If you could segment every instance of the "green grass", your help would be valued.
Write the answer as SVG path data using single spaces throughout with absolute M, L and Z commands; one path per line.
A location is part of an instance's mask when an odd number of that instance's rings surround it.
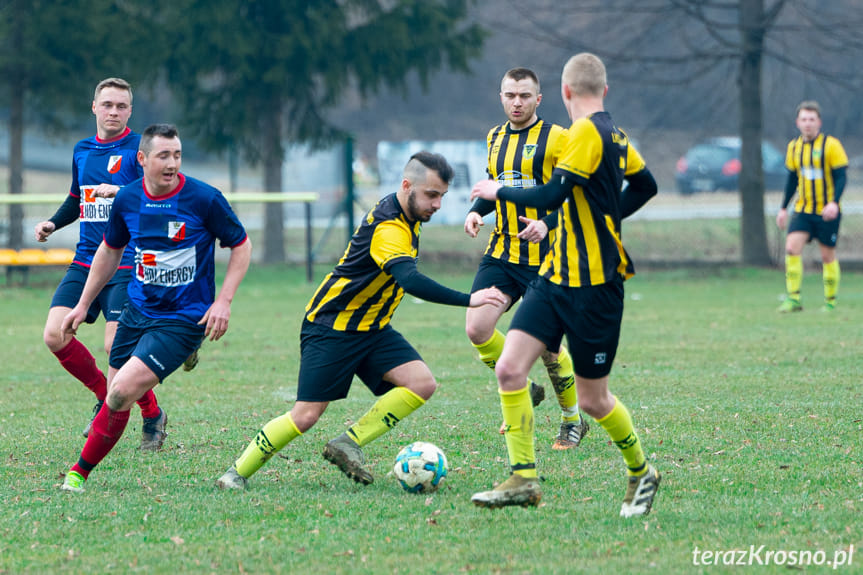
M 820 314 L 820 274 L 808 273 L 803 286 L 805 312 L 782 317 L 774 311 L 784 284 L 781 272 L 738 268 L 719 272 L 643 272 L 627 284 L 626 316 L 610 387 L 630 408 L 646 450 L 664 477 L 653 512 L 646 518 L 625 521 L 617 516 L 624 489 L 622 459 L 596 424 L 577 451 L 560 453 L 549 448 L 557 427 L 557 409 L 548 400 L 537 409 L 537 447 L 544 497 L 540 508 L 476 509 L 469 496 L 508 476 L 505 448 L 497 429 L 501 417 L 493 374 L 475 359 L 463 331 L 464 310 L 405 299 L 393 322 L 425 358 L 442 387 L 426 406 L 365 449 L 377 482 L 364 488 L 348 480 L 319 456 L 325 442 L 363 414 L 373 399 L 359 383 L 346 400 L 332 404 L 318 425 L 292 444 L 253 477 L 247 493 L 220 492 L 212 484 L 266 421 L 290 408 L 296 390 L 301 312 L 314 287 L 304 282 L 302 269 L 258 268 L 251 270 L 235 301 L 230 331 L 222 341 L 205 345 L 198 369 L 175 374 L 155 391 L 170 416 L 168 442 L 160 454 L 138 454 L 140 416 L 134 407 L 127 434 L 91 477 L 82 496 L 57 490 L 84 443 L 80 435 L 94 398 L 66 374 L 40 341 L 42 326 L 56 278 L 46 278 L 27 288 L 0 288 L 0 456 L 0 573 L 535 573 L 727 572 L 729 567 L 693 567 L 693 550 L 773 549 L 833 552 L 855 546 L 854 564 L 838 571 L 859 572 L 863 559 L 863 481 L 861 477 L 861 422 L 860 351 L 863 347 L 863 274 L 843 275 L 839 306 L 833 315 Z M 444 489 L 429 497 L 405 494 L 388 473 L 399 448 L 417 438 L 444 448 L 452 466 Z M 465 266 L 458 271 L 423 268 L 449 285 L 467 289 L 473 270 Z M 83 342 L 97 350 L 102 339 L 101 326 L 81 330 Z M 773 565 L 758 572 L 786 572 L 788 568 Z M 540 367 L 534 376 L 547 383 Z

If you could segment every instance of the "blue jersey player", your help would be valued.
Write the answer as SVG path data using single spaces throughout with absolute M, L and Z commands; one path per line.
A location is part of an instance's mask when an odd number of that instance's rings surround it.
M 79 141 L 74 148 L 72 167 L 72 185 L 65 201 L 51 218 L 36 225 L 35 234 L 37 240 L 44 243 L 54 231 L 79 220 L 80 236 L 74 259 L 53 296 L 43 335 L 44 342 L 66 370 L 93 392 L 97 400 L 93 415 L 100 409 L 107 392 L 107 380 L 91 352 L 73 335 L 61 333 L 60 323 L 78 301 L 109 217 L 115 196 L 120 187 L 141 177 L 142 171 L 136 157 L 140 136 L 126 127 L 132 111 L 132 93 L 130 85 L 123 79 L 107 78 L 96 86 L 92 108 L 98 126 L 96 135 Z M 123 254 L 116 272 L 96 298 L 87 312 L 86 323 L 94 323 L 101 312 L 106 321 L 104 344 L 106 352 L 110 352 L 120 313 L 126 301 L 126 290 L 133 264 L 133 252 L 127 249 Z M 166 415 L 159 407 L 154 394 L 150 391 L 139 400 L 143 418 L 141 450 L 156 450 L 160 448 L 165 434 Z M 85 438 L 90 432 L 91 420 L 84 429 Z
M 122 188 L 117 195 L 101 242 L 79 301 L 62 321 L 61 330 L 72 336 L 80 324 L 86 321 L 88 310 L 121 261 L 126 247 L 131 246 L 134 252 L 134 267 L 128 287 L 129 300 L 120 318 L 109 361 L 108 390 L 105 402 L 93 421 L 92 430 L 77 462 L 68 473 L 61 489 L 80 493 L 89 474 L 112 449 L 126 428 L 132 404 L 180 367 L 206 336 L 217 341 L 227 331 L 233 298 L 249 266 L 252 247 L 244 228 L 221 193 L 209 185 L 180 173 L 182 149 L 176 127 L 158 123 L 143 131 L 137 158 L 143 169 L 144 176 Z M 231 251 L 225 278 L 217 296 L 215 288 L 214 250 L 216 240 Z

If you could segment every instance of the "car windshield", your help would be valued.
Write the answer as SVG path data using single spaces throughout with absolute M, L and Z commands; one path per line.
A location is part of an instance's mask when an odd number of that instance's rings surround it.
M 690 149 L 686 156 L 687 162 L 691 165 L 701 165 L 719 169 L 729 160 L 735 158 L 737 155 L 734 150 L 723 146 L 703 144 L 704 145 L 698 145 Z

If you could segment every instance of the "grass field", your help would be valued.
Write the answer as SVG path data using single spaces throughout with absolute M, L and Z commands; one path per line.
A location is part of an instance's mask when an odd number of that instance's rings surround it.
M 835 314 L 820 314 L 820 274 L 809 272 L 803 285 L 805 312 L 784 317 L 774 313 L 783 284 L 781 272 L 762 270 L 643 272 L 628 283 L 623 335 L 610 386 L 630 408 L 646 450 L 664 477 L 653 511 L 646 519 L 622 520 L 617 515 L 625 487 L 622 460 L 597 424 L 575 452 L 554 452 L 549 447 L 557 429 L 557 408 L 548 400 L 537 409 L 537 445 L 544 495 L 540 508 L 479 509 L 470 504 L 470 495 L 508 476 L 495 381 L 491 372 L 475 359 L 463 331 L 464 310 L 405 299 L 393 323 L 425 357 L 442 387 L 427 405 L 365 450 L 377 482 L 364 488 L 348 480 L 320 456 L 323 445 L 371 406 L 372 395 L 358 383 L 347 400 L 333 404 L 319 423 L 254 476 L 246 493 L 220 492 L 212 484 L 265 422 L 289 409 L 294 396 L 302 309 L 315 286 L 304 283 L 302 269 L 254 268 L 235 299 L 231 329 L 222 341 L 204 346 L 200 367 L 190 373 L 175 373 L 156 392 L 170 416 L 168 441 L 160 454 L 137 453 L 141 419 L 135 407 L 126 434 L 78 495 L 58 491 L 63 475 L 77 457 L 84 440 L 80 435 L 94 398 L 66 374 L 41 342 L 42 325 L 57 277 L 42 278 L 28 288 L 0 288 L 0 454 L 0 573 L 534 573 L 730 573 L 728 550 L 744 552 L 759 573 L 783 573 L 806 556 L 825 564 L 793 567 L 812 574 L 834 569 L 826 561 L 845 560 L 837 572 L 861 572 L 863 543 L 861 457 L 863 422 L 860 353 L 863 343 L 863 274 L 845 273 Z M 452 467 L 445 486 L 433 496 L 406 495 L 388 473 L 400 447 L 421 438 L 444 448 Z M 468 288 L 473 268 L 423 270 L 455 287 Z M 102 326 L 81 330 L 82 340 L 93 349 L 100 347 Z

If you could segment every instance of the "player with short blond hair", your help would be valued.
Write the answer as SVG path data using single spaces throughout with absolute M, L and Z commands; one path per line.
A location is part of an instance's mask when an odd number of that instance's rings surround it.
M 493 490 L 477 493 L 471 498 L 475 505 L 492 508 L 510 505 L 538 505 L 542 495 L 538 479 L 534 441 L 534 415 L 526 385 L 527 373 L 544 350 L 558 349 L 565 334 L 571 351 L 581 408 L 603 428 L 620 451 L 627 469 L 627 489 L 619 514 L 625 518 L 649 513 L 660 481 L 660 473 L 648 462 L 626 406 L 608 390 L 608 378 L 618 348 L 624 301 L 623 281 L 634 274 L 634 268 L 621 240 L 621 222 L 657 193 L 656 183 L 640 154 L 604 108 L 604 98 L 607 91 L 605 67 L 596 55 L 581 52 L 567 61 L 562 74 L 562 98 L 572 121 L 567 146 L 547 185 L 531 188 L 504 187 L 489 179 L 475 184 L 471 196 L 491 200 L 500 199 L 541 208 L 559 208 L 559 225 L 536 281 L 530 285 L 514 317 L 496 370 L 504 420 L 507 425 L 506 444 L 512 475 Z M 630 184 L 622 192 L 624 179 Z

